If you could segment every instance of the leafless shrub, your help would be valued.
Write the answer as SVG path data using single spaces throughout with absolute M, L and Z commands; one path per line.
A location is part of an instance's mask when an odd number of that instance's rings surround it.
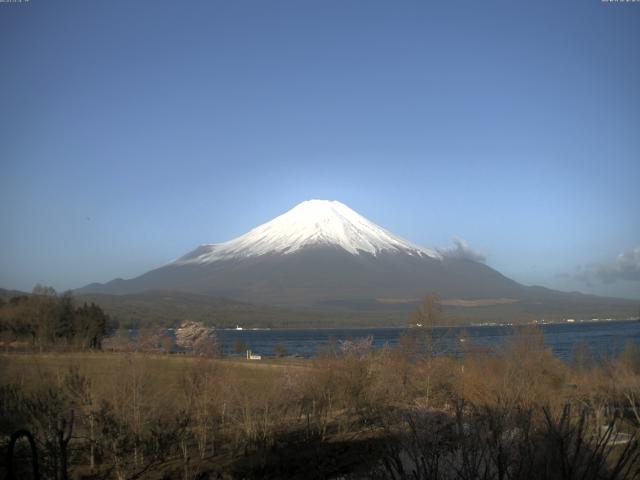
M 340 349 L 343 355 L 348 356 L 353 356 L 361 359 L 365 357 L 370 354 L 372 349 L 373 343 L 373 335 L 368 336 L 363 338 L 351 339 L 344 340 L 340 342 Z
M 353 340 L 344 348 L 330 347 L 311 361 L 298 365 L 251 365 L 199 355 L 165 356 L 130 353 L 105 356 L 105 370 L 93 378 L 80 368 L 42 379 L 30 388 L 13 385 L 0 386 L 0 433 L 9 434 L 25 425 L 33 431 L 43 453 L 45 475 L 61 478 L 66 465 L 77 474 L 83 468 L 98 478 L 134 479 L 163 471 L 167 477 L 190 480 L 218 468 L 233 473 L 232 464 L 242 457 L 250 467 L 238 476 L 266 478 L 284 476 L 287 458 L 303 458 L 318 478 L 349 471 L 346 465 L 327 465 L 332 446 L 367 446 L 349 461 L 359 464 L 365 478 L 461 479 L 632 478 L 638 474 L 638 444 L 635 437 L 640 421 L 640 374 L 633 352 L 598 364 L 565 365 L 551 354 L 538 331 L 523 331 L 490 353 L 468 350 L 460 357 L 424 354 L 408 340 L 399 348 L 372 349 L 373 338 Z M 175 369 L 170 378 L 163 369 L 170 366 Z

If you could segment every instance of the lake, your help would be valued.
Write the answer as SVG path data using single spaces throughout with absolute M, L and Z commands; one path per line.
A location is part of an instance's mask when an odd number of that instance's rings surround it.
M 332 328 L 330 329 L 284 329 L 262 330 L 216 330 L 216 335 L 223 345 L 226 354 L 234 354 L 234 344 L 238 341 L 244 342 L 253 353 L 266 356 L 273 356 L 275 347 L 279 345 L 286 349 L 286 354 L 309 358 L 315 355 L 319 347 L 329 344 L 332 340 L 338 342 L 346 340 L 372 336 L 374 347 L 397 346 L 401 334 L 407 332 L 408 328 Z M 640 321 L 598 321 L 539 325 L 545 336 L 545 342 L 560 359 L 570 359 L 575 346 L 585 344 L 599 356 L 616 355 L 622 351 L 627 342 L 640 343 Z M 440 349 L 455 354 L 466 348 L 484 349 L 502 344 L 514 331 L 512 326 L 472 326 L 449 328 L 436 328 L 434 336 L 438 338 Z M 463 331 L 466 336 L 464 342 L 459 341 Z

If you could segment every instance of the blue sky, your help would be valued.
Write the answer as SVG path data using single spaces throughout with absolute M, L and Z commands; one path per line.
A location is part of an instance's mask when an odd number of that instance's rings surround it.
M 394 232 L 425 246 L 448 247 L 456 235 L 487 256 L 488 264 L 522 283 L 640 299 L 640 260 L 634 263 L 633 249 L 640 245 L 640 53 L 640 3 L 605 3 L 598 0 L 565 1 L 275 1 L 35 1 L 0 4 L 0 287 L 30 289 L 37 281 L 64 289 L 119 277 L 131 277 L 165 263 L 201 244 L 228 240 L 310 198 L 337 199 Z M 617 255 L 631 252 L 630 275 L 597 276 L 598 270 L 617 271 Z

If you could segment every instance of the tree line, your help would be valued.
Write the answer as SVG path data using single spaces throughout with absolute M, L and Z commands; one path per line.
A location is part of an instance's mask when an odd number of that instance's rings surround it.
M 77 305 L 72 292 L 57 293 L 53 288 L 37 285 L 29 295 L 21 295 L 15 296 L 6 301 L 0 299 L 0 338 L 4 345 L 16 344 L 41 350 L 56 347 L 63 347 L 83 350 L 101 348 L 102 341 L 106 334 L 109 318 L 100 306 L 93 303 Z

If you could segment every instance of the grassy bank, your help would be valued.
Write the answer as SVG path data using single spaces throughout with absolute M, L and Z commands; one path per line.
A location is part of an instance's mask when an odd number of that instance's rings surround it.
M 113 383 L 114 377 L 127 373 L 132 367 L 143 366 L 146 381 L 153 385 L 161 385 L 168 395 L 177 396 L 182 390 L 184 378 L 195 369 L 203 367 L 224 370 L 226 375 L 243 382 L 256 385 L 271 380 L 284 369 L 294 369 L 303 368 L 307 362 L 299 359 L 268 359 L 258 362 L 245 360 L 241 357 L 219 359 L 198 357 L 178 354 L 172 355 L 141 353 L 96 352 L 32 353 L 18 353 L 0 354 L 0 373 L 3 383 L 18 384 L 29 390 L 36 389 L 50 378 L 63 379 L 71 369 L 75 369 L 79 374 L 91 379 L 98 389 L 105 390 Z

